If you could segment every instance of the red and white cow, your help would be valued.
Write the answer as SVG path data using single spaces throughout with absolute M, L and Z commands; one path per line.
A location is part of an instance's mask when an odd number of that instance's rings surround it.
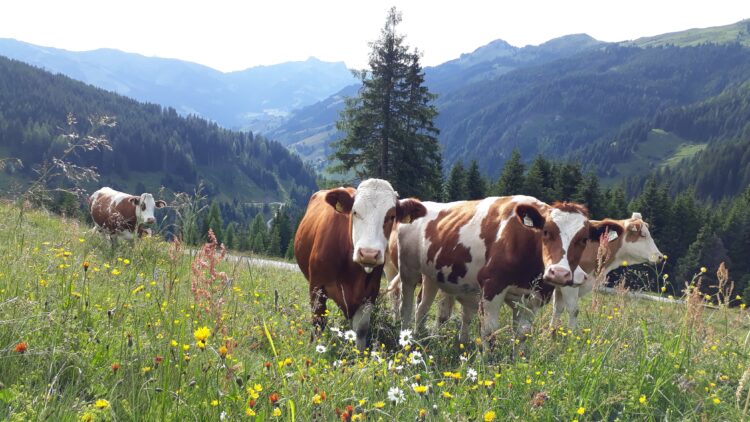
M 362 182 L 356 190 L 352 188 L 341 188 L 320 191 L 312 195 L 305 214 L 295 235 L 294 248 L 297 263 L 309 283 L 309 291 L 314 324 L 319 333 L 326 325 L 326 300 L 331 297 L 350 321 L 357 336 L 357 345 L 361 350 L 366 347 L 372 308 L 379 291 L 384 259 L 388 249 L 388 237 L 396 220 L 406 224 L 425 215 L 425 207 L 416 199 L 399 200 L 397 194 L 386 180 L 369 179 Z
M 114 190 L 108 187 L 103 187 L 92 194 L 88 199 L 88 203 L 92 218 L 98 230 L 108 233 L 114 242 L 118 237 L 133 241 L 137 232 L 139 237 L 145 234 L 150 235 L 152 230 L 144 226 L 156 223 L 154 209 L 166 206 L 166 202 L 162 200 L 155 201 L 151 193 L 146 193 L 136 196 Z
M 647 223 L 643 221 L 641 214 L 634 212 L 630 219 L 620 220 L 604 220 L 611 224 L 616 224 L 622 228 L 620 231 L 612 232 L 608 237 L 609 257 L 602 265 L 600 277 L 605 277 L 608 273 L 617 268 L 625 261 L 632 265 L 648 262 L 657 264 L 663 257 L 650 234 Z M 576 329 L 579 299 L 592 291 L 597 275 L 597 255 L 600 244 L 598 239 L 586 247 L 574 276 L 578 282 L 579 287 L 563 287 L 556 289 L 553 305 L 553 315 L 552 324 L 555 325 L 563 311 L 567 311 L 569 318 L 569 328 Z
M 462 201 L 445 204 L 424 202 L 427 212 L 426 216 L 410 225 L 398 227 L 398 267 L 402 293 L 400 314 L 403 328 L 411 326 L 414 298 L 414 289 L 420 278 L 423 283 L 422 298 L 416 312 L 417 330 L 421 325 L 438 290 L 456 297 L 461 304 L 463 312 L 460 340 L 468 339 L 469 324 L 475 313 L 480 309 L 482 337 L 488 338 L 497 330 L 499 309 L 509 293 L 522 295 L 537 291 L 546 296 L 551 296 L 554 286 L 570 285 L 574 283 L 572 268 L 576 268 L 589 239 L 598 237 L 609 225 L 605 222 L 590 224 L 585 207 L 572 203 L 558 203 L 549 205 L 529 196 L 493 197 L 478 201 Z

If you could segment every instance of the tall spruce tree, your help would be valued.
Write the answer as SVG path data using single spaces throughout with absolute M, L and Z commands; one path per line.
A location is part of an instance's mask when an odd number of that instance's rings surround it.
M 472 161 L 466 174 L 466 195 L 468 200 L 484 199 L 487 195 L 487 188 L 486 183 L 479 170 L 478 164 L 476 160 L 472 160 Z
M 394 8 L 389 10 L 380 38 L 371 44 L 372 49 L 369 59 L 370 71 L 357 72 L 362 84 L 358 96 L 348 99 L 336 127 L 345 134 L 344 138 L 333 143 L 334 152 L 331 158 L 339 162 L 332 170 L 344 173 L 354 171 L 359 178 L 374 177 L 387 179 L 402 196 L 426 196 L 435 195 L 434 176 L 440 173 L 440 149 L 436 137 L 439 132 L 432 122 L 438 112 L 432 102 L 435 96 L 424 85 L 424 73 L 420 64 L 420 55 L 418 51 L 411 52 L 404 42 L 404 36 L 397 33 L 396 28 L 401 21 L 401 13 Z
M 524 186 L 525 182 L 524 177 L 524 166 L 521 160 L 520 152 L 516 149 L 514 149 L 510 158 L 505 164 L 501 174 L 494 189 L 496 195 L 501 196 L 515 195 L 524 193 Z
M 466 185 L 466 174 L 462 162 L 457 162 L 452 168 L 445 189 L 445 200 L 449 202 L 461 200 L 465 200 L 467 198 Z
M 545 202 L 549 202 L 553 200 L 551 193 L 553 184 L 552 183 L 552 176 L 549 162 L 540 155 L 538 155 L 529 167 L 524 182 L 524 193 L 537 198 Z

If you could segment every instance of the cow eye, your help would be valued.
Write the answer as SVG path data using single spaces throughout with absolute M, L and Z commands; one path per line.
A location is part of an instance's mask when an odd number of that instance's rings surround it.
M 543 236 L 545 237 L 549 237 L 549 231 L 545 229 L 544 231 L 543 229 Z

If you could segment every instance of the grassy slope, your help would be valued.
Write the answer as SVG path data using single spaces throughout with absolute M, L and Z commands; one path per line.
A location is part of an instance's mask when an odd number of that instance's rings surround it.
M 319 342 L 311 343 L 306 284 L 299 272 L 222 265 L 232 283 L 214 282 L 198 286 L 211 293 L 196 301 L 190 284 L 212 277 L 191 273 L 191 258 L 181 253 L 170 259 L 170 246 L 153 239 L 111 250 L 107 242 L 74 221 L 63 220 L 30 210 L 20 220 L 18 210 L 0 203 L 0 382 L 0 420 L 76 420 L 89 414 L 99 420 L 217 420 L 223 411 L 230 420 L 247 419 L 248 402 L 256 414 L 271 420 L 271 393 L 277 393 L 281 420 L 334 420 L 348 404 L 371 420 L 414 420 L 424 408 L 428 420 L 478 420 L 492 409 L 500 420 L 615 420 L 740 420 L 743 416 L 735 405 L 735 391 L 748 361 L 748 313 L 724 309 L 697 314 L 691 323 L 686 307 L 647 302 L 635 302 L 618 296 L 602 296 L 583 302 L 579 331 L 551 334 L 543 327 L 550 314 L 547 306 L 527 344 L 527 358 L 508 359 L 513 347 L 508 332 L 501 332 L 495 353 L 483 360 L 472 343 L 460 349 L 453 344 L 457 321 L 453 320 L 432 337 L 407 350 L 397 345 L 397 331 L 381 305 L 374 322 L 377 349 L 384 361 L 380 363 L 369 354 L 360 355 L 329 332 Z M 194 332 L 205 325 L 211 332 L 204 350 L 199 350 Z M 388 401 L 388 388 L 402 388 L 406 401 L 397 405 Z M 332 307 L 332 326 L 345 327 L 340 312 Z M 428 363 L 410 364 L 413 351 L 421 351 Z M 423 396 L 413 390 L 411 383 L 431 386 Z M 230 348 L 225 360 L 220 356 L 221 345 Z M 25 353 L 15 351 L 20 342 L 28 344 Z M 316 404 L 315 394 L 325 391 L 325 399 Z M 477 371 L 477 381 L 471 379 L 470 368 Z M 317 354 L 318 343 L 328 350 Z M 507 308 L 501 317 L 508 322 Z
M 724 44 L 739 42 L 745 46 L 750 46 L 750 20 L 744 20 L 733 24 L 707 28 L 697 28 L 654 36 L 640 38 L 633 41 L 622 43 L 626 45 L 633 45 L 641 47 L 654 47 L 668 45 L 683 46 L 681 47 L 693 46 L 707 43 Z

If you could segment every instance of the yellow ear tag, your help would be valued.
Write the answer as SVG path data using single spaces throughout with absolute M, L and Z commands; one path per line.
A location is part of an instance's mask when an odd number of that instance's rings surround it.
M 402 223 L 409 224 L 412 220 L 410 215 L 406 215 L 402 220 Z
M 335 207 L 336 211 L 341 212 L 343 212 L 343 207 L 340 202 L 337 202 Z

